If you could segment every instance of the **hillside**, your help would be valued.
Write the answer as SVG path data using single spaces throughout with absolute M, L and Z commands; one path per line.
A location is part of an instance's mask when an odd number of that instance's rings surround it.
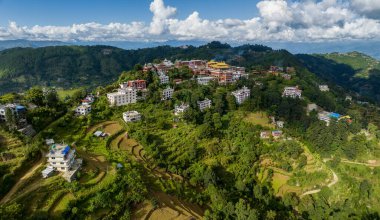
M 189 46 L 185 48 L 165 46 L 135 50 L 124 50 L 107 46 L 64 46 L 37 48 L 16 48 L 3 51 L 0 52 L 0 94 L 8 92 L 21 92 L 33 86 L 53 86 L 66 89 L 83 86 L 93 88 L 107 84 L 116 79 L 122 71 L 128 70 L 132 69 L 134 65 L 138 63 L 142 64 L 166 58 L 173 60 L 182 59 L 211 59 L 224 60 L 234 65 L 239 65 L 247 67 L 254 65 L 274 65 L 285 65 L 298 63 L 296 58 L 284 50 L 274 51 L 270 48 L 258 45 L 245 45 L 237 47 L 231 47 L 226 44 L 222 44 L 218 42 L 214 42 L 200 47 Z
M 344 87 L 346 89 L 356 93 L 370 100 L 380 102 L 380 92 L 378 89 L 380 81 L 380 63 L 375 59 L 363 54 L 356 52 L 351 52 L 353 53 L 341 54 L 336 53 L 320 55 L 307 55 L 305 54 L 297 55 L 297 58 L 312 72 L 323 79 L 334 84 Z
M 355 73 L 354 77 L 363 78 L 369 78 L 370 75 L 372 71 L 376 69 L 380 71 L 380 61 L 377 60 L 365 54 L 357 52 L 353 52 L 349 53 L 334 53 L 322 54 L 322 56 L 326 58 L 334 61 L 340 64 L 344 64 L 348 65 L 354 69 Z
M 23 143 L 33 143 L 29 160 L 24 160 L 21 154 L 10 161 L 7 156 L 0 163 L 5 168 L 4 189 L 0 193 L 0 215 L 5 219 L 19 218 L 23 217 L 53 219 L 60 217 L 67 219 L 119 219 L 123 218 L 144 219 L 349 219 L 354 215 L 358 219 L 373 219 L 380 212 L 380 167 L 380 114 L 376 106 L 369 104 L 365 106 L 345 100 L 347 91 L 331 82 L 328 91 L 321 91 L 319 85 L 327 83 L 303 67 L 296 57 L 284 50 L 277 51 L 261 46 L 245 46 L 236 48 L 217 43 L 212 43 L 202 47 L 177 48 L 167 47 L 118 52 L 129 58 L 125 68 L 132 68 L 132 63 L 167 58 L 174 60 L 189 57 L 217 58 L 227 60 L 229 64 L 241 65 L 263 71 L 249 73 L 247 78 L 242 78 L 231 84 L 198 84 L 191 75 L 172 67 L 166 72 L 171 79 L 180 78 L 182 83 L 162 83 L 156 71 L 143 72 L 140 67 L 124 72 L 107 86 L 90 91 L 97 95 L 89 113 L 81 116 L 74 114 L 75 109 L 86 94 L 81 92 L 61 101 L 53 90 L 46 94 L 39 88 L 33 88 L 12 98 L 10 94 L 0 98 L 7 101 L 17 98 L 25 107 L 32 103 L 36 106 L 27 112 L 26 119 L 40 133 L 31 139 L 18 138 L 11 132 L 0 136 L 0 144 L 15 146 L 10 150 L 2 148 L 4 156 L 15 154 Z M 39 151 L 45 152 L 49 151 L 44 139 L 52 139 L 72 144 L 78 155 L 85 162 L 76 182 L 67 183 L 56 173 L 51 177 L 42 179 L 40 172 L 46 164 L 46 158 L 39 159 Z M 145 96 L 134 103 L 116 107 L 109 104 L 107 94 L 116 89 L 119 83 L 138 79 L 146 80 L 147 88 Z M 128 111 L 137 111 L 142 116 L 133 123 L 122 117 Z M 240 103 L 234 94 L 242 88 L 250 93 Z M 170 85 L 174 93 L 166 100 L 162 99 L 163 92 Z M 276 70 L 270 65 L 282 65 L 286 67 L 295 67 L 293 71 Z M 209 108 L 202 109 L 198 102 L 207 99 L 211 100 Z M 181 113 L 175 114 L 177 105 L 186 104 L 188 108 Z M 298 96 L 286 95 L 287 89 L 303 93 Z M 14 175 L 9 172 L 18 165 L 24 169 Z M 73 51 L 81 49 L 94 49 L 99 47 L 72 47 Z M 4 130 L 9 130 L 12 123 L 0 124 Z M 94 136 L 95 130 L 107 134 L 103 137 Z M 318 105 L 310 111 L 311 103 Z M 343 115 L 334 119 L 332 115 Z M 326 110 L 329 116 L 324 118 Z

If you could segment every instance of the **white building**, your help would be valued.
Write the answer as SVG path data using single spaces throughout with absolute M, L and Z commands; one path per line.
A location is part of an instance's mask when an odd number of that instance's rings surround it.
M 124 85 L 121 85 L 121 88 L 116 92 L 112 93 L 108 93 L 107 96 L 108 100 L 112 106 L 120 106 L 138 102 L 137 101 L 137 90 L 133 88 L 129 87 L 124 87 Z
M 47 163 L 49 163 L 48 167 L 44 170 L 42 172 L 43 177 L 46 178 L 50 176 L 54 169 L 58 171 L 63 172 L 63 178 L 70 182 L 74 179 L 75 179 L 77 171 L 79 170 L 82 164 L 82 159 L 75 159 L 76 157 L 76 151 L 69 146 L 67 145 L 53 144 L 50 148 L 49 152 L 46 156 L 48 159 Z
M 271 135 L 271 132 L 269 131 L 261 131 L 260 134 L 260 138 L 263 139 L 269 139 Z
M 324 92 L 328 92 L 329 90 L 329 89 L 328 85 L 319 85 L 319 87 L 320 91 Z
M 318 107 L 315 103 L 311 103 L 307 105 L 307 112 L 309 112 L 314 111 L 312 110 L 318 111 Z
M 88 115 L 91 111 L 91 105 L 89 104 L 83 104 L 79 106 L 78 106 L 75 111 L 77 113 L 75 114 L 82 115 Z
M 159 76 L 160 84 L 168 84 L 169 82 L 169 75 L 168 77 L 165 73 L 161 72 L 160 71 Z
M 203 77 L 198 77 L 197 79 L 197 83 L 200 85 L 208 85 L 210 81 L 216 80 L 216 78 L 211 76 L 207 76 Z
M 174 92 L 174 89 L 169 87 L 168 87 L 162 91 L 162 100 L 167 100 L 171 99 Z
M 21 119 L 25 118 L 25 114 L 27 110 L 25 107 L 17 104 L 7 104 L 5 105 L 0 105 L 0 121 L 6 121 L 6 113 L 7 109 L 10 109 L 12 113 L 12 114 L 16 116 L 16 118 Z
M 277 121 L 276 124 L 277 128 L 283 128 L 285 123 L 283 122 L 285 121 Z
M 244 101 L 250 97 L 250 89 L 248 89 L 248 88 L 244 86 L 242 89 L 232 92 L 233 97 L 234 95 L 238 104 L 242 104 Z
M 285 88 L 282 95 L 284 97 L 297 98 L 301 98 L 302 94 L 302 90 L 299 89 L 297 85 L 296 87 L 285 87 Z
M 250 78 L 249 77 L 249 74 L 238 71 L 236 71 L 232 73 L 232 81 L 236 82 L 235 81 L 245 78 L 246 79 Z
M 206 109 L 211 107 L 211 102 L 212 104 L 211 99 L 210 101 L 207 97 L 206 99 L 202 101 L 198 101 L 197 103 L 200 110 L 200 111 L 204 111 Z
M 139 112 L 135 111 L 128 111 L 123 113 L 123 117 L 124 121 L 128 123 L 129 122 L 133 122 L 140 121 L 141 119 L 141 114 Z
M 5 117 L 6 113 L 5 113 L 7 108 L 6 107 L 5 105 L 0 105 L 0 121 L 4 121 L 7 119 Z
M 167 60 L 166 57 L 162 63 L 164 66 L 165 64 L 165 66 L 170 68 L 174 66 L 173 62 L 169 60 Z
M 181 105 L 175 105 L 174 114 L 177 116 L 184 113 L 188 108 L 189 110 L 189 105 L 187 104 L 182 103 Z
M 347 101 L 352 101 L 352 97 L 348 95 L 347 95 L 345 99 Z
M 318 119 L 322 121 L 326 122 L 326 125 L 329 126 L 331 119 L 330 114 L 332 113 L 325 111 L 318 113 Z

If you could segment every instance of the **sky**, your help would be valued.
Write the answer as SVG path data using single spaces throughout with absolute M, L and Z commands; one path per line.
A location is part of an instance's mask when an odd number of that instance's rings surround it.
M 0 40 L 24 39 L 31 40 L 86 41 L 140 41 L 197 40 L 204 41 L 217 40 L 229 42 L 261 41 L 304 42 L 315 42 L 353 40 L 380 40 L 380 0 L 48 0 L 0 0 Z

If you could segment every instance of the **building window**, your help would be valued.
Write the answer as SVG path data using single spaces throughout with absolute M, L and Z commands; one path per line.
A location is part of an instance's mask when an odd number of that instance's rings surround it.
M 55 157 L 50 158 L 53 159 L 55 159 Z
M 56 164 L 56 162 L 53 162 L 53 164 Z
M 64 162 L 60 162 L 60 164 L 64 164 Z

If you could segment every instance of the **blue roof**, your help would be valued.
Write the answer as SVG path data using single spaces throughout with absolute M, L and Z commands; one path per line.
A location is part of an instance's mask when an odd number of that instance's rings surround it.
M 342 116 L 338 113 L 335 113 L 333 112 L 329 114 L 329 117 L 338 119 Z
M 16 110 L 23 110 L 27 109 L 23 106 L 20 105 L 16 106 Z
M 63 149 L 62 154 L 66 155 L 70 150 L 70 147 L 68 146 L 66 146 L 64 150 Z

